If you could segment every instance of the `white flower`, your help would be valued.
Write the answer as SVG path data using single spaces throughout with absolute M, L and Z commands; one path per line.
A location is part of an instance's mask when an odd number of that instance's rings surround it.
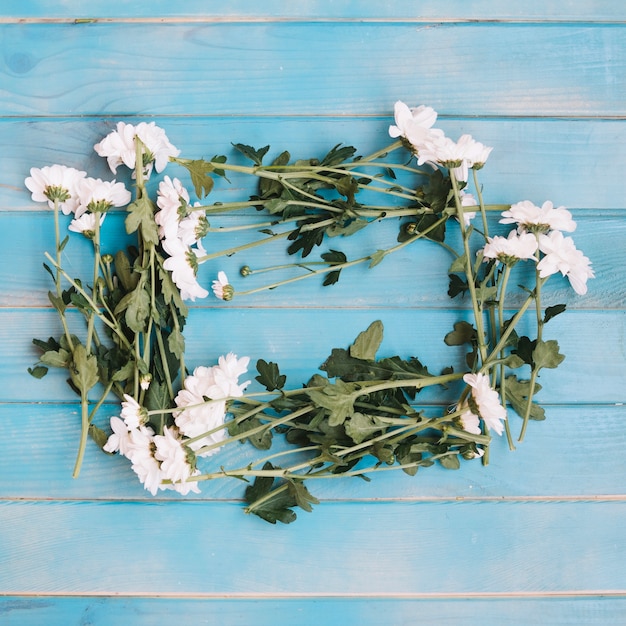
M 418 152 L 423 143 L 424 139 L 430 134 L 430 130 L 437 118 L 437 114 L 432 108 L 422 105 L 416 108 L 411 109 L 403 102 L 397 101 L 394 106 L 394 114 L 396 125 L 389 126 L 389 135 L 393 138 L 402 137 L 412 145 L 416 152 Z M 436 134 L 444 134 L 439 130 L 435 130 Z
M 113 206 L 118 207 L 127 205 L 131 199 L 131 195 L 123 183 L 118 183 L 114 181 L 104 181 L 100 179 L 86 178 L 81 180 L 78 186 L 78 192 L 79 206 L 76 210 L 76 216 L 79 217 L 86 211 L 99 212 L 105 212 Z
M 194 300 L 197 298 L 203 298 L 208 295 L 208 291 L 201 287 L 196 279 L 196 273 L 197 261 L 196 252 L 177 238 L 162 240 L 162 245 L 166 253 L 170 255 L 164 262 L 164 268 L 172 273 L 172 279 L 179 289 L 181 293 L 181 297 L 186 300 Z
M 122 408 L 120 417 L 123 419 L 129 430 L 137 429 L 147 421 L 147 410 L 139 404 L 133 397 L 127 394 L 124 394 L 124 400 L 121 404 Z
M 99 214 L 99 223 L 102 224 L 106 216 L 106 213 L 97 214 L 88 212 L 83 212 L 80 217 L 72 219 L 72 220 L 68 226 L 68 229 L 73 232 L 81 233 L 88 238 L 93 238 L 95 234 L 96 226 Z
M 449 167 L 457 180 L 464 182 L 468 180 L 468 170 L 473 167 L 482 167 L 492 149 L 476 141 L 468 134 L 462 135 L 457 143 L 442 134 L 431 133 L 425 140 L 418 153 L 418 165 L 428 162 Z
M 517 223 L 519 232 L 537 232 L 544 233 L 550 230 L 556 230 L 572 232 L 576 229 L 576 223 L 572 218 L 571 213 L 564 207 L 560 207 L 554 208 L 553 203 L 549 201 L 544 202 L 542 206 L 538 207 L 529 201 L 522 201 L 513 205 L 510 209 L 502 213 L 503 218 L 499 223 L 508 224 Z
M 154 455 L 157 460 L 161 462 L 160 467 L 163 477 L 174 482 L 185 482 L 191 474 L 192 469 L 187 460 L 186 452 L 183 447 L 183 442 L 178 438 L 176 429 L 164 427 L 164 435 L 156 435 L 153 440 L 156 447 Z
M 574 290 L 580 295 L 584 295 L 587 291 L 587 279 L 595 277 L 589 258 L 583 255 L 581 251 L 577 250 L 571 237 L 565 237 L 558 229 L 546 234 L 539 235 L 539 248 L 545 255 L 538 264 L 539 275 L 543 278 L 558 272 L 567 277 Z
M 210 367 L 200 366 L 195 369 L 192 376 L 185 377 L 184 388 L 176 395 L 175 404 L 182 410 L 174 412 L 175 422 L 182 434 L 190 438 L 197 437 L 210 430 L 216 431 L 189 445 L 194 451 L 204 446 L 221 442 L 227 437 L 226 428 L 218 428 L 224 424 L 226 409 L 226 398 L 241 397 L 249 381 L 239 384 L 239 376 L 246 372 L 249 362 L 249 357 L 238 358 L 232 353 L 219 358 L 218 365 Z M 217 452 L 218 447 L 200 455 L 207 456 Z M 212 401 L 206 403 L 207 398 Z
M 518 260 L 529 259 L 533 259 L 538 247 L 537 239 L 535 235 L 528 233 L 519 234 L 515 231 L 511 231 L 507 238 L 501 236 L 487 237 L 487 243 L 483 250 L 483 259 L 496 259 L 501 262 L 507 264 L 512 264 Z
M 474 434 L 481 434 L 480 422 L 480 418 L 469 410 L 467 407 L 463 407 L 467 409 L 461 414 L 459 418 L 463 429 L 468 432 Z
M 179 179 L 175 178 L 172 180 L 169 176 L 165 176 L 159 185 L 157 193 L 157 205 L 160 209 L 155 215 L 155 221 L 159 226 L 159 236 L 161 239 L 170 238 L 178 237 L 178 228 L 180 219 L 186 214 L 187 207 L 189 203 L 189 195 Z
M 143 144 L 143 153 L 145 173 L 149 176 L 153 165 L 158 172 L 162 172 L 171 157 L 179 156 L 180 152 L 169 141 L 164 131 L 153 122 L 147 123 L 143 122 L 135 126 L 120 121 L 115 130 L 110 133 L 99 143 L 94 146 L 95 151 L 101 156 L 106 158 L 111 171 L 115 174 L 119 165 L 124 164 L 130 169 L 135 169 L 136 157 L 135 137 L 139 138 Z
M 475 198 L 472 194 L 461 190 L 460 195 L 461 200 L 461 204 L 463 207 L 470 206 L 476 206 L 478 203 Z M 470 225 L 472 219 L 476 216 L 476 212 L 463 212 L 464 223 L 466 227 Z
M 503 433 L 504 426 L 501 420 L 505 420 L 507 417 L 505 408 L 501 405 L 498 393 L 491 388 L 488 376 L 482 373 L 474 374 L 468 373 L 463 376 L 463 380 L 472 388 L 472 397 L 478 410 L 478 415 L 484 422 L 488 429 L 492 429 L 499 435 Z
M 31 168 L 30 172 L 31 176 L 25 179 L 25 185 L 30 190 L 33 201 L 40 202 L 48 202 L 49 208 L 54 208 L 54 200 L 58 200 L 58 205 L 62 212 L 67 215 L 75 211 L 78 206 L 77 186 L 79 181 L 86 176 L 85 172 L 61 165 L 57 164 L 40 168 Z
M 218 274 L 218 278 L 212 282 L 212 289 L 215 296 L 220 299 L 225 300 L 231 300 L 233 296 L 233 289 L 229 282 L 226 274 L 221 270 Z
M 126 424 L 119 417 L 115 416 L 110 418 L 110 425 L 113 432 L 108 438 L 107 443 L 102 447 L 106 452 L 113 453 L 119 451 L 123 456 L 127 456 L 131 446 L 131 442 L 129 430 Z

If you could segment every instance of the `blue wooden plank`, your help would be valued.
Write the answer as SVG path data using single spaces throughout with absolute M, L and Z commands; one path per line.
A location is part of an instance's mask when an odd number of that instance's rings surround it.
M 520 5 L 503 0 L 449 0 L 444 3 L 433 0 L 417 3 L 412 0 L 397 0 L 392 3 L 382 3 L 377 0 L 332 0 L 301 0 L 297 2 L 286 3 L 279 0 L 267 0 L 262 3 L 252 0 L 231 0 L 227 3 L 211 3 L 210 7 L 202 0 L 187 0 L 182 4 L 173 4 L 165 0 L 153 0 L 148 7 L 126 0 L 91 0 L 88 4 L 75 0 L 66 0 L 53 6 L 45 0 L 22 0 L 19 5 L 11 4 L 2 7 L 0 15 L 10 17 L 68 18 L 173 17 L 186 16 L 197 19 L 287 19 L 392 19 L 406 21 L 413 19 L 454 20 L 536 20 L 549 21 L 592 20 L 626 20 L 626 14 L 623 4 L 617 0 L 579 0 L 575 2 L 528 0 Z
M 370 483 L 354 478 L 310 481 L 309 489 L 321 500 L 401 500 L 406 501 L 511 498 L 559 499 L 624 497 L 624 463 L 622 451 L 626 445 L 623 426 L 626 415 L 626 406 L 593 406 L 568 405 L 546 407 L 547 421 L 531 424 L 524 442 L 514 452 L 510 452 L 504 438 L 495 438 L 490 448 L 490 463 L 484 467 L 480 461 L 463 462 L 460 471 L 450 471 L 438 466 L 419 470 L 417 476 L 411 477 L 400 471 L 374 474 Z M 139 483 L 125 458 L 103 454 L 90 440 L 79 480 L 71 479 L 78 443 L 80 418 L 78 405 L 42 405 L 37 403 L 17 404 L 0 404 L 0 418 L 4 440 L 2 468 L 0 475 L 0 498 L 78 499 L 155 500 Z M 199 462 L 203 471 L 216 471 L 222 466 L 232 469 L 245 466 L 264 454 L 238 444 L 222 449 L 218 455 Z M 201 494 L 186 496 L 192 499 L 243 499 L 245 485 L 235 478 L 200 483 Z M 100 413 L 96 423 L 109 432 L 108 417 L 119 413 L 119 405 L 107 405 Z M 518 433 L 521 420 L 510 413 L 512 432 Z M 177 493 L 159 492 L 159 499 L 182 499 Z M 275 445 L 276 450 L 286 447 L 277 439 Z
M 238 505 L 227 503 L 175 502 L 145 503 L 0 501 L 0 520 L 2 524 L 0 586 L 5 594 L 26 593 L 75 593 L 243 594 L 435 594 L 573 592 L 592 596 L 608 591 L 626 593 L 625 537 L 621 529 L 626 521 L 626 502 L 493 502 L 348 504 L 322 503 L 313 514 L 301 516 L 295 524 L 278 528 L 257 519 L 244 517 Z
M 290 23 L 194 25 L 166 24 L 0 24 L 2 47 L 0 115 L 132 114 L 203 114 L 209 111 L 215 114 L 381 114 L 396 98 L 411 102 L 419 98 L 445 114 L 500 115 L 617 116 L 623 114 L 623 92 L 615 86 L 623 85 L 626 66 L 623 27 L 612 25 L 545 25 L 441 24 L 419 28 L 411 24 L 346 22 L 322 24 Z
M 66 626 L 70 624 L 87 623 L 91 626 L 114 626 L 131 623 L 135 626 L 163 626 L 185 624 L 220 626 L 309 626 L 326 623 L 331 615 L 334 624 L 378 625 L 384 623 L 400 626 L 412 626 L 417 623 L 461 623 L 468 626 L 500 626 L 504 623 L 514 626 L 533 624 L 601 626 L 622 625 L 626 601 L 622 596 L 572 596 L 562 597 L 524 597 L 484 598 L 476 597 L 407 599 L 305 597 L 299 598 L 247 598 L 225 599 L 212 597 L 184 598 L 104 597 L 11 596 L 0 599 L 0 616 L 5 626 Z
M 417 356 L 435 373 L 450 365 L 461 369 L 466 350 L 444 346 L 443 338 L 463 315 L 452 311 L 438 311 L 436 315 L 429 311 L 347 308 L 336 310 L 286 311 L 283 316 L 271 309 L 236 308 L 225 306 L 191 315 L 185 332 L 189 339 L 185 362 L 190 368 L 215 362 L 218 356 L 232 351 L 240 356 L 249 355 L 253 364 L 260 358 L 278 362 L 293 388 L 304 384 L 327 357 L 333 347 L 348 347 L 359 332 L 377 318 L 385 324 L 385 339 L 379 355 Z M 566 359 L 558 369 L 541 371 L 540 382 L 545 386 L 537 400 L 546 403 L 568 403 L 573 402 L 611 404 L 624 401 L 626 386 L 625 353 L 626 311 L 571 311 L 553 322 L 547 338 L 556 338 Z M 37 349 L 29 347 L 33 336 L 44 339 L 59 332 L 52 310 L 6 309 L 0 329 L 0 341 L 6 350 L 0 357 L 0 375 L 5 383 L 3 390 L 3 401 L 66 401 L 74 396 L 65 384 L 66 370 L 52 370 L 42 381 L 36 381 L 26 371 L 37 359 Z M 446 393 L 427 389 L 419 395 L 423 403 L 455 401 L 459 396 L 452 385 Z
M 619 164 L 626 161 L 626 123 L 616 120 L 496 119 L 453 118 L 442 116 L 437 123 L 450 137 L 457 138 L 464 133 L 470 133 L 478 140 L 494 148 L 487 164 L 479 173 L 486 201 L 494 203 L 516 202 L 525 198 L 541 204 L 547 198 L 573 209 L 616 209 L 625 207 Z M 288 148 L 294 158 L 322 157 L 336 143 L 354 145 L 361 156 L 389 145 L 388 127 L 393 121 L 393 104 L 401 95 L 390 93 L 388 99 L 379 103 L 382 115 L 374 117 L 291 117 L 254 116 L 234 117 L 213 116 L 149 117 L 123 117 L 126 122 L 155 121 L 187 158 L 210 158 L 215 154 L 225 154 L 231 162 L 244 163 L 231 146 L 231 142 L 240 142 L 259 147 L 270 144 L 269 158 Z M 0 211 L 35 207 L 23 183 L 31 167 L 40 167 L 58 162 L 87 171 L 91 176 L 112 179 L 105 161 L 92 150 L 93 145 L 114 129 L 117 119 L 97 118 L 27 119 L 0 118 Z M 208 202 L 240 199 L 250 194 L 251 181 L 232 176 L 233 185 L 219 184 Z M 412 105 L 431 104 L 422 93 L 413 95 L 406 101 Z M 163 173 L 184 178 L 183 168 L 171 165 Z M 124 174 L 120 167 L 117 178 L 124 181 Z M 403 161 L 406 153 L 398 153 Z
M 431 242 L 419 241 L 387 257 L 382 264 L 368 270 L 368 263 L 344 270 L 338 283 L 328 287 L 322 287 L 322 277 L 313 277 L 272 290 L 246 296 L 235 295 L 234 306 L 325 308 L 352 307 L 445 308 L 469 308 L 469 300 L 461 298 L 450 299 L 447 293 L 449 280 L 447 272 L 452 259 L 450 253 Z M 609 212 L 573 211 L 579 227 L 572 235 L 578 247 L 591 259 L 596 275 L 585 296 L 577 295 L 560 275 L 550 279 L 542 293 L 545 306 L 564 302 L 571 309 L 623 308 L 626 300 L 626 277 L 622 271 L 622 243 L 626 234 L 626 221 L 621 211 Z M 39 212 L 0 212 L 0 246 L 7 258 L 20 259 L 20 272 L 16 273 L 11 265 L 0 266 L 0 306 L 49 306 L 48 291 L 52 286 L 50 276 L 42 267 L 45 252 L 54 253 L 53 217 L 51 211 Z M 238 293 L 307 273 L 299 268 L 243 278 L 239 271 L 243 265 L 258 269 L 302 262 L 301 257 L 287 255 L 288 242 L 281 240 L 272 244 L 207 262 L 199 269 L 198 280 L 207 290 L 220 269 L 224 270 Z M 375 224 L 349 238 L 326 239 L 306 260 L 315 262 L 330 249 L 343 251 L 349 259 L 357 259 L 395 245 L 401 222 L 393 218 L 384 224 Z M 72 277 L 84 278 L 92 273 L 93 247 L 82 235 L 70 233 L 71 238 L 63 253 L 64 266 Z M 133 240 L 125 236 L 124 213 L 111 212 L 102 228 L 104 252 L 115 253 Z M 265 237 L 253 229 L 247 233 L 212 233 L 205 238 L 205 246 L 213 253 Z M 519 283 L 534 284 L 531 267 L 521 264 L 514 272 L 511 284 L 509 306 L 517 306 L 525 300 L 527 294 L 514 286 Z M 230 218 L 210 217 L 212 227 L 258 223 L 269 218 L 247 215 Z M 448 242 L 461 251 L 457 226 L 451 223 Z M 193 308 L 215 307 L 218 303 L 213 295 L 193 303 Z M 491 233 L 509 233 L 509 227 L 503 227 L 491 218 Z M 71 218 L 64 216 L 61 220 L 65 229 Z

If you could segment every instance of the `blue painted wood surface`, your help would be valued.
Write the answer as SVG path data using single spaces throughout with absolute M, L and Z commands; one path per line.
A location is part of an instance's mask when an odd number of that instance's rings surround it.
M 626 620 L 626 505 L 624 448 L 626 444 L 626 282 L 624 164 L 626 157 L 626 8 L 621 0 L 511 3 L 504 0 L 433 2 L 334 1 L 205 3 L 102 1 L 49 3 L 31 0 L 0 8 L 0 344 L 2 453 L 0 460 L 0 624 L 417 624 L 623 624 Z M 511 453 L 502 439 L 494 443 L 489 466 L 466 462 L 458 473 L 432 467 L 412 477 L 389 471 L 367 484 L 360 480 L 321 481 L 312 487 L 322 504 L 289 527 L 272 527 L 242 513 L 242 484 L 233 480 L 203 485 L 201 494 L 185 500 L 170 494 L 153 499 L 132 477 L 124 461 L 89 447 L 80 479 L 71 480 L 79 413 L 61 372 L 35 382 L 25 370 L 37 358 L 29 339 L 55 333 L 56 319 L 47 302 L 42 253 L 53 246 L 51 214 L 32 202 L 22 183 L 29 169 L 60 161 L 106 177 L 106 165 L 90 148 L 119 121 L 155 120 L 190 158 L 232 152 L 230 141 L 290 149 L 296 157 L 318 156 L 338 142 L 355 144 L 362 153 L 385 146 L 394 100 L 433 105 L 441 114 L 440 125 L 454 137 L 466 131 L 495 149 L 481 177 L 488 202 L 551 201 L 571 207 L 579 224 L 575 241 L 593 261 L 597 276 L 585 297 L 575 298 L 564 281 L 550 281 L 548 303 L 568 302 L 568 311 L 546 327 L 568 357 L 560 369 L 541 374 L 548 421 L 532 424 L 525 442 Z M 229 350 L 280 361 L 294 386 L 306 381 L 333 347 L 346 345 L 375 318 L 385 321 L 384 352 L 416 355 L 437 369 L 461 357 L 440 339 L 465 311 L 445 295 L 447 259 L 426 242 L 407 249 L 368 272 L 357 267 L 332 288 L 297 284 L 267 295 L 225 303 L 209 300 L 194 304 L 190 320 L 188 358 L 192 367 Z M 341 244 L 348 250 L 379 245 L 395 236 L 393 224 Z M 251 191 L 235 175 L 231 185 L 218 184 L 213 202 L 245 198 Z M 222 266 L 234 275 L 244 257 L 204 266 L 200 279 L 207 284 Z M 245 263 L 269 265 L 285 258 L 278 248 L 245 257 Z M 88 246 L 72 241 L 65 254 L 77 268 L 88 259 Z M 110 215 L 104 245 L 120 244 L 113 232 L 123 216 Z M 247 462 L 245 448 L 227 450 L 226 464 Z M 424 403 L 434 408 L 455 397 L 451 396 L 424 395 Z M 106 404 L 98 420 L 104 425 L 117 406 Z

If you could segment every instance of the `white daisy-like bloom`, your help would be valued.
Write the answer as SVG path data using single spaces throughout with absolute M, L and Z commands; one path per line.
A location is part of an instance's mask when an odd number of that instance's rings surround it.
M 569 232 L 573 232 L 576 228 L 576 223 L 573 219 L 571 213 L 563 206 L 555 208 L 551 201 L 544 202 L 540 208 L 529 201 L 521 201 L 511 206 L 509 210 L 503 212 L 500 223 L 507 224 L 517 224 L 518 232 L 534 232 L 545 233 L 551 230 L 557 230 Z
M 186 245 L 195 246 L 198 250 L 199 254 L 203 255 L 207 253 L 202 246 L 201 239 L 207 234 L 208 223 L 206 216 L 202 211 L 192 211 L 178 223 L 178 228 L 177 235 Z
M 394 116 L 396 124 L 389 127 L 389 135 L 393 138 L 401 137 L 410 143 L 416 152 L 419 152 L 425 138 L 430 134 L 430 130 L 434 124 L 437 118 L 437 114 L 435 110 L 429 107 L 422 105 L 416 108 L 410 108 L 403 102 L 397 101 L 394 106 Z M 435 130 L 436 134 L 444 134 L 439 130 Z
M 233 296 L 233 289 L 228 280 L 227 275 L 222 271 L 218 271 L 218 278 L 212 282 L 212 290 L 215 296 L 220 299 L 225 300 L 231 300 Z
M 464 382 L 472 388 L 472 397 L 478 410 L 478 415 L 483 421 L 489 430 L 493 430 L 500 436 L 504 429 L 503 420 L 507 419 L 506 411 L 500 402 L 499 394 L 491 387 L 488 376 L 482 373 L 475 374 L 469 373 L 463 376 Z
M 473 194 L 461 190 L 460 194 L 461 204 L 463 207 L 470 206 L 474 206 L 479 205 Z M 463 212 L 464 223 L 467 228 L 470 224 L 472 219 L 476 216 L 476 212 Z
M 88 212 L 83 212 L 80 216 L 73 219 L 68 226 L 68 230 L 74 232 L 81 233 L 88 238 L 93 238 L 95 234 L 96 226 L 98 219 L 101 226 L 106 216 L 106 213 L 99 213 L 99 214 Z
M 171 144 L 164 131 L 153 122 L 147 123 L 143 122 L 135 126 L 121 122 L 117 123 L 116 130 L 111 132 L 100 142 L 94 145 L 94 149 L 100 156 L 105 157 L 112 172 L 116 173 L 118 166 L 123 164 L 131 170 L 135 169 L 136 157 L 135 137 L 139 138 L 144 145 L 144 156 L 147 161 L 144 165 L 146 175 L 150 175 L 153 165 L 157 172 L 161 172 L 167 164 L 170 157 L 178 156 L 181 152 Z
M 538 246 L 537 239 L 535 235 L 528 233 L 519 234 L 514 230 L 510 232 L 508 237 L 497 236 L 487 238 L 487 242 L 483 250 L 483 260 L 494 259 L 506 264 L 512 264 L 519 260 L 530 259 L 534 259 Z
M 469 169 L 482 167 L 492 149 L 474 140 L 471 135 L 465 134 L 456 142 L 445 136 L 431 133 L 427 138 L 418 155 L 418 164 L 420 165 L 426 162 L 435 163 L 449 167 L 458 181 L 467 182 Z
M 164 268 L 172 273 L 172 279 L 179 289 L 184 300 L 194 300 L 197 298 L 203 298 L 208 295 L 208 291 L 201 287 L 197 281 L 195 268 L 193 264 L 197 264 L 197 259 L 196 252 L 176 237 L 169 239 L 163 239 L 162 244 L 163 248 L 169 256 L 164 262 Z
M 25 179 L 25 185 L 31 192 L 32 200 L 38 202 L 47 202 L 50 208 L 54 208 L 54 199 L 58 201 L 58 206 L 65 215 L 75 212 L 79 205 L 77 187 L 80 180 L 86 177 L 86 172 L 62 165 L 56 164 L 40 168 L 31 168 L 30 172 L 31 176 Z
M 163 435 L 156 435 L 154 438 L 155 449 L 154 456 L 160 463 L 160 467 L 163 477 L 174 482 L 185 482 L 191 475 L 192 469 L 187 460 L 187 456 L 181 440 L 178 436 L 177 429 L 164 427 Z
M 464 408 L 466 409 L 459 417 L 459 419 L 463 429 L 468 432 L 474 434 L 481 434 L 480 422 L 480 418 L 469 410 L 465 404 Z
M 543 278 L 559 272 L 568 278 L 571 285 L 577 294 L 582 295 L 587 294 L 587 280 L 595 276 L 591 266 L 590 259 L 577 249 L 571 237 L 565 237 L 558 229 L 546 234 L 540 234 L 539 239 L 539 249 L 545 255 L 538 264 L 539 275 Z
M 108 438 L 106 444 L 102 447 L 106 452 L 113 453 L 118 452 L 124 456 L 128 456 L 129 452 L 131 449 L 131 442 L 130 433 L 128 427 L 120 417 L 114 416 L 110 418 L 110 425 L 113 432 Z
M 121 404 L 122 408 L 120 416 L 127 426 L 129 430 L 136 429 L 138 428 L 146 422 L 148 417 L 146 409 L 139 404 L 133 397 L 128 394 L 124 394 L 124 400 Z
M 157 192 L 157 199 L 156 203 L 160 210 L 155 213 L 155 221 L 159 227 L 159 235 L 160 239 L 173 238 L 178 236 L 178 228 L 180 219 L 185 215 L 187 207 L 190 201 L 188 192 L 183 186 L 180 180 L 176 178 L 172 179 L 166 175 L 159 185 Z
M 79 217 L 86 211 L 99 212 L 104 212 L 113 207 L 119 207 L 127 205 L 131 199 L 131 194 L 123 183 L 118 183 L 114 181 L 104 181 L 100 179 L 90 178 L 86 178 L 81 180 L 78 186 L 78 194 L 79 206 L 76 210 L 76 216 Z
M 205 446 L 222 442 L 227 436 L 226 428 L 218 428 L 224 424 L 226 412 L 226 398 L 241 397 L 250 380 L 239 384 L 239 377 L 248 370 L 249 357 L 238 358 L 232 353 L 219 358 L 218 365 L 210 367 L 200 366 L 194 369 L 193 375 L 185 377 L 184 388 L 177 395 L 175 399 L 176 406 L 181 410 L 174 412 L 175 422 L 181 433 L 190 438 L 197 437 L 210 430 L 220 429 L 189 445 L 195 451 Z M 220 448 L 215 448 L 200 455 L 207 456 L 215 453 Z M 207 398 L 212 401 L 206 403 Z

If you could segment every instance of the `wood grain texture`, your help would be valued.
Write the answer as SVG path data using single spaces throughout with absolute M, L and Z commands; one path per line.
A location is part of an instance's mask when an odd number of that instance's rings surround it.
M 2 46 L 0 115 L 74 115 L 180 114 L 181 100 L 171 95 L 183 93 L 185 115 L 299 114 L 324 115 L 379 114 L 397 99 L 427 102 L 443 114 L 493 116 L 622 116 L 624 109 L 619 84 L 624 84 L 626 67 L 623 27 L 614 25 L 550 25 L 438 24 L 419 27 L 409 24 L 372 24 L 356 22 L 323 25 L 286 23 L 207 25 L 151 24 L 20 24 L 0 25 Z M 450 83 L 440 79 L 444 73 L 454 85 L 454 98 L 450 98 Z M 610 59 L 610 70 L 599 70 Z M 339 88 L 349 83 L 349 90 Z
M 309 0 L 298 2 L 236 0 L 227 3 L 102 0 L 92 2 L 27 0 L 0 9 L 0 416 L 3 453 L 0 457 L 0 618 L 2 625 L 137 624 L 299 625 L 338 624 L 623 624 L 626 611 L 625 521 L 626 315 L 623 167 L 626 156 L 626 5 L 618 0 L 508 2 L 504 0 L 397 1 Z M 294 157 L 320 156 L 338 142 L 354 144 L 362 154 L 385 146 L 394 101 L 432 105 L 441 113 L 438 123 L 452 138 L 468 132 L 495 149 L 479 177 L 488 203 L 552 200 L 573 210 L 579 225 L 573 239 L 591 259 L 597 274 L 584 298 L 574 297 L 565 280 L 556 277 L 545 290 L 546 304 L 567 302 L 568 310 L 545 327 L 568 357 L 557 371 L 541 371 L 547 421 L 531 424 L 525 442 L 509 453 L 504 438 L 493 442 L 489 466 L 467 461 L 458 472 L 428 467 L 413 478 L 393 471 L 378 475 L 369 485 L 360 480 L 321 481 L 311 487 L 322 503 L 291 526 L 272 527 L 242 512 L 240 481 L 213 481 L 188 500 L 168 493 L 153 499 L 133 478 L 123 458 L 107 456 L 90 443 L 80 479 L 70 479 L 78 437 L 76 401 L 59 370 L 36 382 L 25 370 L 38 358 L 30 339 L 58 333 L 56 318 L 46 300 L 47 276 L 41 266 L 43 250 L 53 247 L 51 213 L 33 203 L 22 183 L 30 168 L 60 162 L 112 178 L 92 148 L 119 121 L 156 121 L 188 158 L 223 154 L 240 163 L 229 142 L 272 146 L 270 155 L 289 147 Z M 188 331 L 188 365 L 208 364 L 227 351 L 279 361 L 293 387 L 305 382 L 334 347 L 346 347 L 373 319 L 383 319 L 386 331 L 381 353 L 420 356 L 433 371 L 462 361 L 463 353 L 440 342 L 455 321 L 467 315 L 467 305 L 445 295 L 448 258 L 426 242 L 407 249 L 370 271 L 357 267 L 332 288 L 302 283 L 255 297 L 193 303 Z M 224 268 L 240 290 L 249 285 L 236 277 L 240 264 L 270 265 L 286 259 L 281 247 L 204 265 L 199 278 L 206 285 Z M 394 240 L 397 224 L 390 223 L 331 244 L 352 255 Z M 233 175 L 231 185 L 219 183 L 209 202 L 245 199 L 251 192 L 249 181 Z M 69 268 L 80 276 L 89 260 L 89 244 L 78 237 L 65 250 Z M 117 248 L 125 239 L 114 233 L 124 217 L 119 213 L 107 217 L 105 245 Z M 446 393 L 420 394 L 428 412 L 459 396 L 453 387 Z M 209 463 L 247 463 L 246 448 L 235 446 Z M 103 426 L 120 407 L 106 403 L 97 421 Z M 209 245 L 245 241 L 241 236 L 221 235 Z M 234 218 L 219 216 L 213 224 L 229 226 Z M 516 433 L 520 419 L 510 415 Z
M 626 11 L 620 0 L 579 0 L 566 2 L 555 0 L 546 1 L 530 0 L 521 4 L 512 4 L 506 0 L 449 0 L 443 3 L 432 0 L 416 2 L 412 0 L 397 0 L 392 3 L 382 3 L 375 0 L 333 0 L 301 0 L 297 2 L 286 3 L 279 0 L 267 0 L 262 3 L 252 0 L 231 0 L 227 3 L 213 3 L 209 6 L 202 0 L 187 0 L 182 4 L 174 4 L 165 0 L 153 0 L 149 14 L 140 4 L 127 0 L 92 0 L 87 4 L 67 0 L 51 6 L 46 0 L 22 0 L 19 5 L 2 7 L 2 15 L 6 18 L 34 18 L 47 19 L 58 17 L 70 19 L 79 18 L 116 18 L 127 17 L 143 19 L 158 19 L 184 17 L 200 20 L 222 19 L 229 20 L 249 20 L 260 19 L 275 21 L 287 19 L 324 20 L 351 19 L 355 20 L 374 19 L 391 19 L 405 21 L 413 19 L 426 19 L 463 21 L 490 20 L 572 21 L 583 20 L 620 22 L 626 20 Z

